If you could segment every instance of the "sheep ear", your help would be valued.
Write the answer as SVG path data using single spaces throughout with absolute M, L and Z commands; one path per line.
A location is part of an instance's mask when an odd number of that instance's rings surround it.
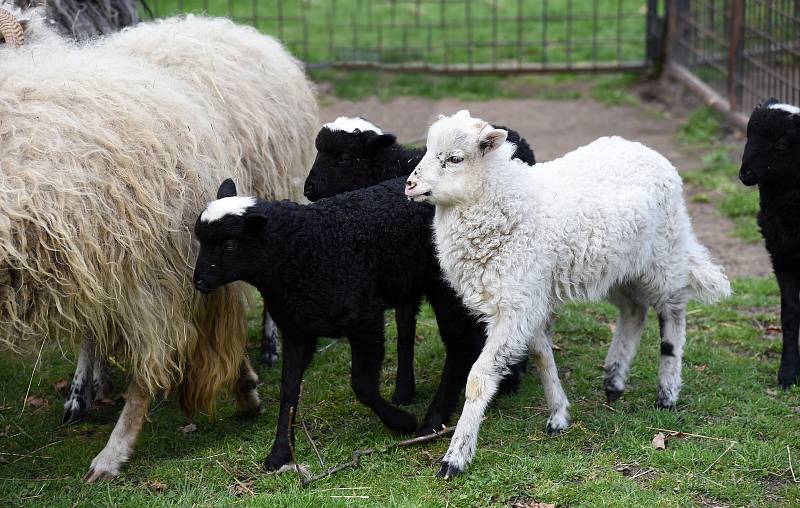
M 767 102 L 763 104 L 764 107 L 768 107 L 772 105 L 780 103 L 779 102 L 779 101 L 773 97 L 772 97 L 766 101 Z
M 458 111 L 454 116 L 457 118 L 470 118 L 471 116 L 469 110 L 465 109 Z
M 376 135 L 369 138 L 366 143 L 366 147 L 369 151 L 376 152 L 387 148 L 392 145 L 396 142 L 396 136 L 392 134 L 379 134 L 381 135 Z
M 245 224 L 248 228 L 259 229 L 263 228 L 267 223 L 267 216 L 260 212 L 253 212 L 248 214 L 244 216 Z
M 232 179 L 228 178 L 222 182 L 218 190 L 216 198 L 220 199 L 228 197 L 236 196 L 237 192 L 235 184 Z
M 439 114 L 438 117 L 439 120 L 446 118 L 446 115 L 442 114 Z
M 492 129 L 483 134 L 479 138 L 479 148 L 483 156 L 495 150 L 504 144 L 503 143 L 507 140 L 508 132 L 502 129 Z

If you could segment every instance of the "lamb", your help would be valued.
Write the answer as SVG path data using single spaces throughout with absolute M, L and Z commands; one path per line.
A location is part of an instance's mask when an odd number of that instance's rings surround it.
M 455 408 L 470 365 L 483 345 L 483 327 L 469 314 L 441 275 L 431 236 L 432 207 L 408 202 L 402 195 L 404 177 L 302 206 L 288 201 L 269 202 L 251 197 L 237 196 L 234 183 L 226 180 L 220 187 L 217 200 L 209 203 L 198 219 L 194 231 L 201 245 L 194 275 L 195 288 L 206 294 L 235 281 L 243 280 L 259 289 L 282 333 L 283 359 L 278 426 L 275 441 L 264 465 L 275 470 L 290 462 L 290 408 L 297 408 L 301 376 L 313 358 L 317 336 L 348 337 L 352 353 L 352 387 L 359 401 L 372 409 L 389 429 L 409 433 L 417 427 L 414 416 L 382 399 L 377 387 L 384 354 L 383 313 L 388 308 L 417 301 L 426 294 L 435 312 L 441 336 L 447 351 L 441 383 L 418 432 L 424 434 L 441 428 Z
M 747 141 L 744 152 L 739 176 L 742 183 L 748 186 L 758 185 L 760 196 L 760 210 L 758 214 L 758 222 L 770 256 L 781 293 L 781 319 L 783 331 L 783 347 L 777 382 L 785 389 L 797 383 L 800 376 L 800 354 L 798 350 L 798 338 L 800 331 L 800 218 L 797 213 L 800 208 L 800 108 L 771 99 L 766 103 L 756 108 L 751 115 L 747 128 Z
M 304 191 L 307 198 L 314 201 L 356 189 L 368 187 L 389 179 L 402 176 L 407 177 L 425 153 L 424 149 L 405 147 L 396 142 L 396 136 L 384 132 L 376 125 L 363 118 L 339 117 L 333 122 L 324 125 L 317 135 L 316 140 L 317 155 L 305 182 Z M 396 387 L 391 400 L 396 404 L 408 404 L 414 399 L 415 385 L 413 363 L 415 339 L 416 319 L 419 309 L 419 301 L 409 305 L 396 308 L 397 340 L 397 366 Z M 529 164 L 535 164 L 534 154 L 527 142 L 513 130 L 509 130 L 509 141 L 515 142 L 517 148 L 513 156 Z M 525 372 L 527 363 L 526 359 L 514 368 L 517 373 Z M 516 386 L 507 382 L 505 389 L 515 392 Z
M 409 175 L 425 154 L 425 148 L 407 147 L 399 144 L 393 134 L 387 133 L 371 122 L 363 118 L 338 117 L 335 121 L 324 125 L 317 135 L 315 143 L 317 151 L 316 159 L 305 181 L 304 194 L 309 200 L 314 201 L 359 188 L 364 188 L 392 178 Z M 527 141 L 514 130 L 497 126 L 509 132 L 508 140 L 517 146 L 513 156 L 531 165 L 535 164 L 535 156 Z
M 681 360 L 685 338 L 686 302 L 693 296 L 710 303 L 731 293 L 728 280 L 693 233 L 681 191 L 682 183 L 677 171 L 664 157 L 640 144 L 617 137 L 601 138 L 533 171 L 524 163 L 509 159 L 513 146 L 506 142 L 507 133 L 463 111 L 451 117 L 442 117 L 428 129 L 427 153 L 407 181 L 405 193 L 410 199 L 435 203 L 434 227 L 437 253 L 446 276 L 468 308 L 488 321 L 487 343 L 468 375 L 464 408 L 438 474 L 447 478 L 463 472 L 474 456 L 481 419 L 509 362 L 517 361 L 529 346 L 540 375 L 550 413 L 546 429 L 549 434 L 565 430 L 569 423 L 569 403 L 559 381 L 551 345 L 539 331 L 558 304 L 574 300 L 596 300 L 608 297 L 621 311 L 605 364 L 606 393 L 621 392 L 642 333 L 648 306 L 653 306 L 658 312 L 662 338 L 657 407 L 675 409 L 681 385 Z
M 195 253 L 191 232 L 196 213 L 224 177 L 236 176 L 246 189 L 268 195 L 293 186 L 311 162 L 303 157 L 302 140 L 312 138 L 315 106 L 311 87 L 296 61 L 283 49 L 265 43 L 266 51 L 238 61 L 244 73 L 248 67 L 297 66 L 296 72 L 277 83 L 260 82 L 257 89 L 239 81 L 236 100 L 252 101 L 247 114 L 264 119 L 275 118 L 274 133 L 262 146 L 249 146 L 241 140 L 258 138 L 257 132 L 245 138 L 230 111 L 219 108 L 215 94 L 122 51 L 95 43 L 79 47 L 45 31 L 31 32 L 30 45 L 0 50 L 3 66 L 0 72 L 0 289 L 0 342 L 5 349 L 22 350 L 36 348 L 42 340 L 81 343 L 78 371 L 93 371 L 98 359 L 112 354 L 126 366 L 130 380 L 125 407 L 105 449 L 94 459 L 85 479 L 90 482 L 115 476 L 131 454 L 152 396 L 173 392 L 190 418 L 200 410 L 210 411 L 220 388 L 233 387 L 241 411 L 254 412 L 260 405 L 254 383 L 257 377 L 244 356 L 246 287 L 236 284 L 205 298 L 191 288 L 191 261 Z M 260 99 L 279 90 L 292 112 L 274 111 L 282 105 Z M 242 161 L 258 156 L 264 161 L 255 174 Z M 91 375 L 77 389 L 90 401 Z M 253 29 L 227 24 L 228 32 L 245 31 L 260 38 Z M 45 28 L 33 17 L 33 27 Z M 220 83 L 235 77 L 220 76 Z M 254 155 L 267 149 L 269 156 Z

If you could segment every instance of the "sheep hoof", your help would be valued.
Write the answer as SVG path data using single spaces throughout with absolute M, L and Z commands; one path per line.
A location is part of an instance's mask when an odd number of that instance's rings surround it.
M 676 410 L 676 402 L 667 399 L 660 394 L 656 402 L 656 406 L 659 410 L 663 410 L 672 411 Z
M 798 372 L 793 368 L 779 368 L 778 378 L 779 384 L 783 389 L 787 389 L 798 382 Z
M 70 425 L 78 422 L 87 417 L 91 409 L 91 392 L 89 384 L 84 387 L 78 387 L 72 389 L 69 396 L 65 402 L 61 418 L 61 425 Z
M 277 352 L 266 351 L 261 356 L 261 364 L 269 368 L 273 367 L 278 362 L 278 356 Z
M 264 462 L 265 468 L 270 471 L 277 471 L 283 466 L 290 463 L 291 459 L 289 451 L 283 452 L 273 450 L 266 458 Z
M 620 398 L 624 392 L 624 390 L 620 390 L 608 387 L 606 387 L 605 390 L 606 397 L 609 404 L 614 402 Z
M 443 478 L 447 480 L 464 472 L 462 469 L 446 461 L 443 461 L 439 470 L 436 474 L 436 477 Z
M 550 436 L 555 436 L 562 433 L 566 430 L 567 427 L 563 427 L 555 425 L 550 422 L 548 422 L 545 430 L 549 437 Z
M 404 434 L 413 433 L 417 428 L 417 422 L 415 416 L 402 410 L 398 410 L 398 413 L 393 417 L 391 422 L 386 422 L 387 427 L 394 431 Z

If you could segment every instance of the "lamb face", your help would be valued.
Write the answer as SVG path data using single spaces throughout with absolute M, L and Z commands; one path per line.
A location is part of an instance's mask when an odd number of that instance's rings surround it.
M 317 153 L 314 163 L 305 181 L 304 194 L 310 200 L 315 201 L 323 197 L 339 194 L 357 188 L 366 187 L 375 183 L 375 178 L 370 172 L 378 166 L 374 160 L 379 151 L 397 142 L 393 134 L 385 134 L 376 126 L 361 118 L 340 117 L 334 122 L 325 124 L 318 134 L 315 142 Z
M 773 98 L 764 105 L 757 107 L 752 114 L 747 126 L 747 141 L 743 156 L 739 177 L 743 184 L 750 186 L 758 184 L 787 183 L 800 176 L 800 109 L 793 106 L 778 103 Z
M 472 195 L 483 183 L 483 174 L 486 170 L 485 158 L 504 144 L 507 137 L 507 130 L 495 129 L 485 121 L 470 117 L 468 110 L 463 110 L 450 117 L 441 116 L 429 129 L 427 141 L 427 152 L 407 180 L 405 192 L 410 199 L 417 201 L 426 201 L 436 204 L 449 205 L 469 200 Z
M 256 265 L 259 258 L 259 237 L 258 233 L 266 221 L 266 217 L 255 209 L 256 199 L 251 197 L 238 197 L 233 183 L 229 178 L 221 186 L 218 192 L 217 200 L 210 203 L 198 219 L 195 226 L 195 234 L 201 244 L 193 277 L 194 286 L 199 291 L 207 294 L 226 284 L 239 280 L 251 281 L 252 274 L 257 273 Z

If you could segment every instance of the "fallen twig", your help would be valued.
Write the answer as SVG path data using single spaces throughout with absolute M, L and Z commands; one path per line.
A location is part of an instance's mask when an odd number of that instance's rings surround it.
M 324 468 L 325 466 L 324 461 L 320 453 L 316 444 L 312 438 L 308 429 L 306 423 L 304 416 L 301 416 L 301 425 L 307 438 L 309 441 L 320 463 L 320 467 Z
M 348 462 L 336 465 L 310 478 L 301 480 L 301 485 L 305 486 L 309 484 L 332 475 L 344 469 L 352 467 L 360 467 L 360 458 L 377 453 L 384 453 L 390 450 L 402 447 L 434 440 L 449 434 L 455 430 L 454 426 L 450 427 L 446 427 L 439 431 L 430 434 L 396 442 L 381 449 L 376 450 L 372 448 L 356 450 L 352 453 L 352 460 Z
M 647 427 L 647 429 L 652 430 L 660 431 L 669 433 L 671 437 L 685 436 L 718 441 L 727 442 L 737 442 L 734 440 L 728 439 L 710 436 L 708 436 L 690 433 L 669 429 L 658 428 L 652 427 Z
M 215 462 L 226 471 L 234 480 L 239 486 L 241 488 L 249 494 L 249 495 L 254 496 L 255 494 L 253 490 L 245 484 L 238 479 L 224 464 L 218 460 Z
M 10 462 L 9 463 L 9 464 L 13 464 L 17 462 L 26 458 L 31 457 L 37 452 L 43 449 L 51 446 L 61 442 L 63 440 L 57 440 L 59 441 L 52 442 L 46 445 L 40 447 L 26 454 L 20 456 L 16 459 Z
M 796 483 L 798 482 L 797 478 L 796 478 L 792 463 L 791 453 L 790 450 L 789 445 L 787 445 L 787 451 L 789 462 L 789 468 L 791 472 L 792 476 L 793 482 Z
M 730 444 L 721 455 L 706 468 L 701 474 L 705 474 L 706 473 L 729 451 L 738 443 L 735 441 L 731 441 Z
M 22 408 L 20 412 L 20 417 L 24 412 L 28 397 L 29 396 L 32 383 L 35 372 L 40 360 L 44 344 L 44 340 L 43 340 L 38 353 L 37 358 L 34 364 L 32 371 L 27 388 L 25 396 L 23 400 Z

